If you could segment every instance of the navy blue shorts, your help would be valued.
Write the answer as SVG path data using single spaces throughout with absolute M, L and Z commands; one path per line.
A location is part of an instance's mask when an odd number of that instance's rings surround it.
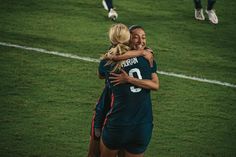
M 144 153 L 150 141 L 152 134 L 153 124 L 151 123 L 143 124 L 141 124 L 128 126 L 116 127 L 112 127 L 106 124 L 103 129 L 102 135 L 102 139 L 105 146 L 112 150 L 118 150 L 123 149 L 130 153 L 135 154 L 139 154 Z

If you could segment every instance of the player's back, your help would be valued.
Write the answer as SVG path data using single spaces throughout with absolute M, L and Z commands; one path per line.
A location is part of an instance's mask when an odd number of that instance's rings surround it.
M 110 125 L 128 125 L 144 123 L 153 121 L 152 120 L 152 110 L 150 94 L 150 90 L 145 89 L 126 83 L 127 84 L 122 84 L 115 86 L 111 84 L 113 96 L 113 100 L 112 109 L 107 117 L 108 123 L 110 123 Z M 136 58 L 127 59 L 127 60 L 123 62 L 122 67 L 128 74 L 130 76 L 140 79 L 151 79 L 151 69 L 147 60 L 143 57 L 134 57 Z

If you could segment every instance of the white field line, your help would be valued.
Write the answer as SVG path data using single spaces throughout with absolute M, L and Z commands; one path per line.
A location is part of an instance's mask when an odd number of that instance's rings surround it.
M 99 59 L 96 59 L 88 57 L 81 57 L 76 55 L 65 53 L 63 53 L 55 51 L 50 51 L 45 49 L 29 47 L 13 44 L 9 43 L 1 42 L 0 43 L 1 46 L 12 47 L 27 50 L 43 53 L 59 56 L 69 58 L 81 60 L 90 62 L 94 62 L 98 63 L 99 61 Z M 209 80 L 204 78 L 200 78 L 189 76 L 185 76 L 187 75 L 173 73 L 171 72 L 157 71 L 158 74 L 160 74 L 175 77 L 180 78 L 197 81 L 199 82 L 203 82 L 213 84 L 230 87 L 235 88 L 236 88 L 236 85 L 231 83 L 223 82 L 216 80 Z

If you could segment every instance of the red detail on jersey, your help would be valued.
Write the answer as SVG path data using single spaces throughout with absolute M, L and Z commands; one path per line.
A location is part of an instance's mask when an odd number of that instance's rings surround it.
M 111 99 L 110 110 L 107 115 L 104 121 L 103 126 L 103 128 L 106 123 L 108 118 L 108 117 L 111 113 L 114 105 L 114 94 L 112 92 Z

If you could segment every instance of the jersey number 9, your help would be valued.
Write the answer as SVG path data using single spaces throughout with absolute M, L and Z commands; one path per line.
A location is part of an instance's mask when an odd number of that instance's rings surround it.
M 135 72 L 136 73 L 136 77 L 137 75 L 138 79 L 142 79 L 141 73 L 139 69 L 138 68 L 134 68 L 129 71 L 129 76 L 134 77 Z M 134 86 L 130 86 L 130 88 L 131 92 L 136 93 L 140 92 L 142 89 L 143 88 L 137 88 Z

